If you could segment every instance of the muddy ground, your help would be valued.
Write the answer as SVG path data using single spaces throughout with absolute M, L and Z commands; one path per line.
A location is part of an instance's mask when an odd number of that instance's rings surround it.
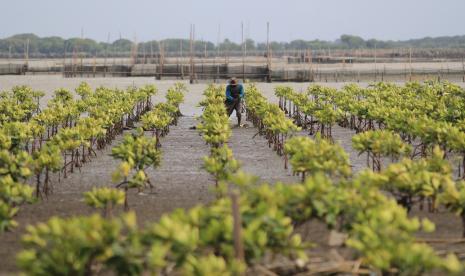
M 201 109 L 196 106 L 201 99 L 206 84 L 189 85 L 185 103 L 180 108 L 184 115 L 177 126 L 173 126 L 170 133 L 162 140 L 163 157 L 161 168 L 149 169 L 149 176 L 155 187 L 153 193 L 146 192 L 142 194 L 131 193 L 129 199 L 130 208 L 137 213 L 140 224 L 156 221 L 160 216 L 177 208 L 187 208 L 211 201 L 214 197 L 210 190 L 214 185 L 213 179 L 202 169 L 202 157 L 208 154 L 208 148 L 197 131 L 189 128 L 197 124 L 195 116 L 201 115 Z M 20 238 L 28 224 L 35 224 L 55 216 L 65 217 L 89 214 L 93 211 L 82 202 L 82 193 L 96 186 L 112 186 L 111 174 L 118 164 L 109 154 L 111 150 L 111 145 L 102 151 L 79 171 L 75 172 L 60 182 L 54 179 L 54 194 L 47 199 L 32 205 L 23 205 L 16 219 L 20 226 L 13 231 L 0 235 L 0 275 L 16 274 L 15 255 L 21 249 Z M 297 182 L 298 178 L 289 171 L 283 170 L 283 160 L 269 148 L 265 139 L 259 136 L 254 137 L 257 131 L 249 122 L 249 128 L 233 128 L 233 134 L 229 142 L 235 156 L 241 163 L 244 170 L 259 177 L 262 181 L 273 183 L 280 181 L 287 183 Z M 45 101 L 49 99 L 54 89 L 61 87 L 73 89 L 80 83 L 81 79 L 64 79 L 58 76 L 28 76 L 24 77 L 12 76 L 1 76 L 0 81 L 0 90 L 8 89 L 15 85 L 24 84 L 47 93 Z M 420 237 L 448 239 L 461 238 L 462 226 L 459 218 L 445 211 L 434 214 L 414 209 L 412 215 L 430 218 L 436 224 L 437 232 Z M 94 88 L 101 85 L 122 88 L 132 85 L 140 86 L 149 83 L 156 84 L 160 92 L 155 98 L 155 102 L 164 101 L 163 97 L 168 87 L 172 85 L 173 81 L 155 81 L 151 78 L 103 78 L 101 79 L 84 79 Z M 335 141 L 339 142 L 349 154 L 354 170 L 359 171 L 365 167 L 365 156 L 360 156 L 352 150 L 350 139 L 354 132 L 335 126 L 333 133 Z M 331 248 L 326 245 L 329 231 L 321 224 L 314 222 L 299 230 L 306 234 L 307 238 L 320 246 L 314 252 L 319 255 Z M 441 243 L 433 245 L 443 252 L 448 251 L 465 252 L 465 247 L 458 245 L 446 245 Z M 276 84 L 262 84 L 257 85 L 270 100 L 276 102 L 273 89 Z M 286 83 L 301 91 L 309 85 L 305 83 Z M 113 142 L 113 146 L 121 140 L 121 135 Z M 328 85 L 339 87 L 345 84 L 338 83 Z M 231 117 L 231 124 L 235 124 L 235 118 Z

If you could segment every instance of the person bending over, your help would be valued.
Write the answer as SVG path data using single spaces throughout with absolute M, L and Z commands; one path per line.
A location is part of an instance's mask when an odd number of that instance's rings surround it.
M 245 95 L 244 88 L 242 84 L 238 84 L 237 80 L 234 78 L 232 78 L 229 83 L 226 87 L 226 102 L 225 102 L 228 115 L 229 118 L 234 110 L 235 110 L 238 121 L 238 126 L 241 127 L 241 117 L 242 101 Z

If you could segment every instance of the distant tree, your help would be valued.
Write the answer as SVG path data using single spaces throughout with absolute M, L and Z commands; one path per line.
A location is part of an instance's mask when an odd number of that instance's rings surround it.
M 341 43 L 351 49 L 358 48 L 365 48 L 366 46 L 364 39 L 358 36 L 348 35 L 342 35 L 340 38 Z
M 233 42 L 228 39 L 225 39 L 221 44 L 220 42 L 220 47 L 219 45 L 221 51 L 239 51 L 241 50 L 241 46 L 240 45 Z
M 247 51 L 251 51 L 256 50 L 256 48 L 255 41 L 249 38 L 250 39 L 246 39 L 245 43 Z
M 296 50 L 304 49 L 308 48 L 308 41 L 302 40 L 294 40 L 290 42 L 288 48 L 291 49 L 298 49 Z
M 115 41 L 114 41 L 111 46 L 113 52 L 130 52 L 132 48 L 133 44 L 133 42 L 127 39 L 119 39 Z

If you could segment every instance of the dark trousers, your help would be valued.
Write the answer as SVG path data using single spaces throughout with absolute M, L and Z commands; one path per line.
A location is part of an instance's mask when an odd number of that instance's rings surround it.
M 239 97 L 238 99 L 234 99 L 233 101 L 226 101 L 226 106 L 228 117 L 231 116 L 231 115 L 234 110 L 236 111 L 236 115 L 238 119 L 238 120 L 240 124 L 241 117 L 242 101 Z

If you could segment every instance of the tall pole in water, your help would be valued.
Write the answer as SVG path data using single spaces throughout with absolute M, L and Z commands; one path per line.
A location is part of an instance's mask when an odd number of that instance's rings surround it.
M 412 49 L 410 46 L 409 51 L 409 81 L 412 81 Z
M 267 80 L 269 82 L 271 82 L 271 56 L 270 39 L 270 25 L 268 21 L 267 23 L 267 75 L 268 73 Z
M 108 48 L 110 44 L 110 33 L 109 31 L 107 38 L 107 43 L 105 47 L 104 65 L 104 77 L 106 77 L 107 67 L 108 50 Z
M 160 80 L 162 76 L 164 71 L 165 55 L 165 51 L 164 47 L 165 43 L 162 41 L 160 42 L 161 48 L 160 46 L 161 61 L 161 65 L 160 70 L 161 68 Z
M 190 29 L 190 68 L 189 72 L 190 76 L 190 82 L 192 85 L 193 81 L 193 24 L 191 24 Z
M 217 56 L 220 56 L 220 47 L 221 31 L 221 26 L 222 25 L 218 24 L 217 42 Z
M 24 51 L 25 58 L 25 62 L 26 66 L 28 66 L 29 56 L 29 45 L 30 41 L 28 38 L 25 44 L 25 53 Z
M 63 66 L 62 70 L 63 72 L 63 76 L 67 75 L 66 74 L 66 58 L 67 52 L 66 45 L 66 41 L 64 41 L 64 46 L 63 44 L 64 49 L 62 50 L 64 50 L 63 57 Z
M 241 34 L 242 52 L 242 77 L 244 84 L 245 82 L 245 49 L 244 32 L 244 25 L 242 21 L 241 23 Z
M 9 45 L 8 60 L 8 71 L 10 71 L 11 65 L 11 41 Z
M 135 65 L 137 63 L 138 47 L 137 40 L 137 36 L 135 33 L 134 38 L 134 40 L 132 50 L 131 57 L 132 61 L 132 65 Z
M 181 79 L 184 79 L 184 72 L 183 68 L 184 70 L 183 55 L 183 40 L 181 37 L 180 42 L 180 57 L 181 69 L 180 67 L 181 71 Z
M 216 44 L 217 50 L 217 55 L 216 53 L 215 63 L 217 62 L 216 60 L 220 55 L 220 47 L 221 31 L 221 26 L 222 25 L 218 24 L 217 45 Z M 217 65 L 217 71 L 216 78 L 219 79 L 219 75 L 220 71 L 219 66 L 219 62 Z
M 150 41 L 150 48 L 151 62 L 150 63 L 152 64 L 154 59 L 153 50 L 153 41 Z
M 193 24 L 193 35 L 192 39 L 193 43 L 193 53 L 192 60 L 193 68 L 192 66 L 193 75 L 193 79 L 195 79 L 195 35 L 196 37 L 195 30 L 196 32 L 195 28 L 195 24 Z
M 375 69 L 375 81 L 377 81 L 377 44 L 373 45 L 375 46 L 374 51 L 374 61 L 375 65 L 374 63 Z

